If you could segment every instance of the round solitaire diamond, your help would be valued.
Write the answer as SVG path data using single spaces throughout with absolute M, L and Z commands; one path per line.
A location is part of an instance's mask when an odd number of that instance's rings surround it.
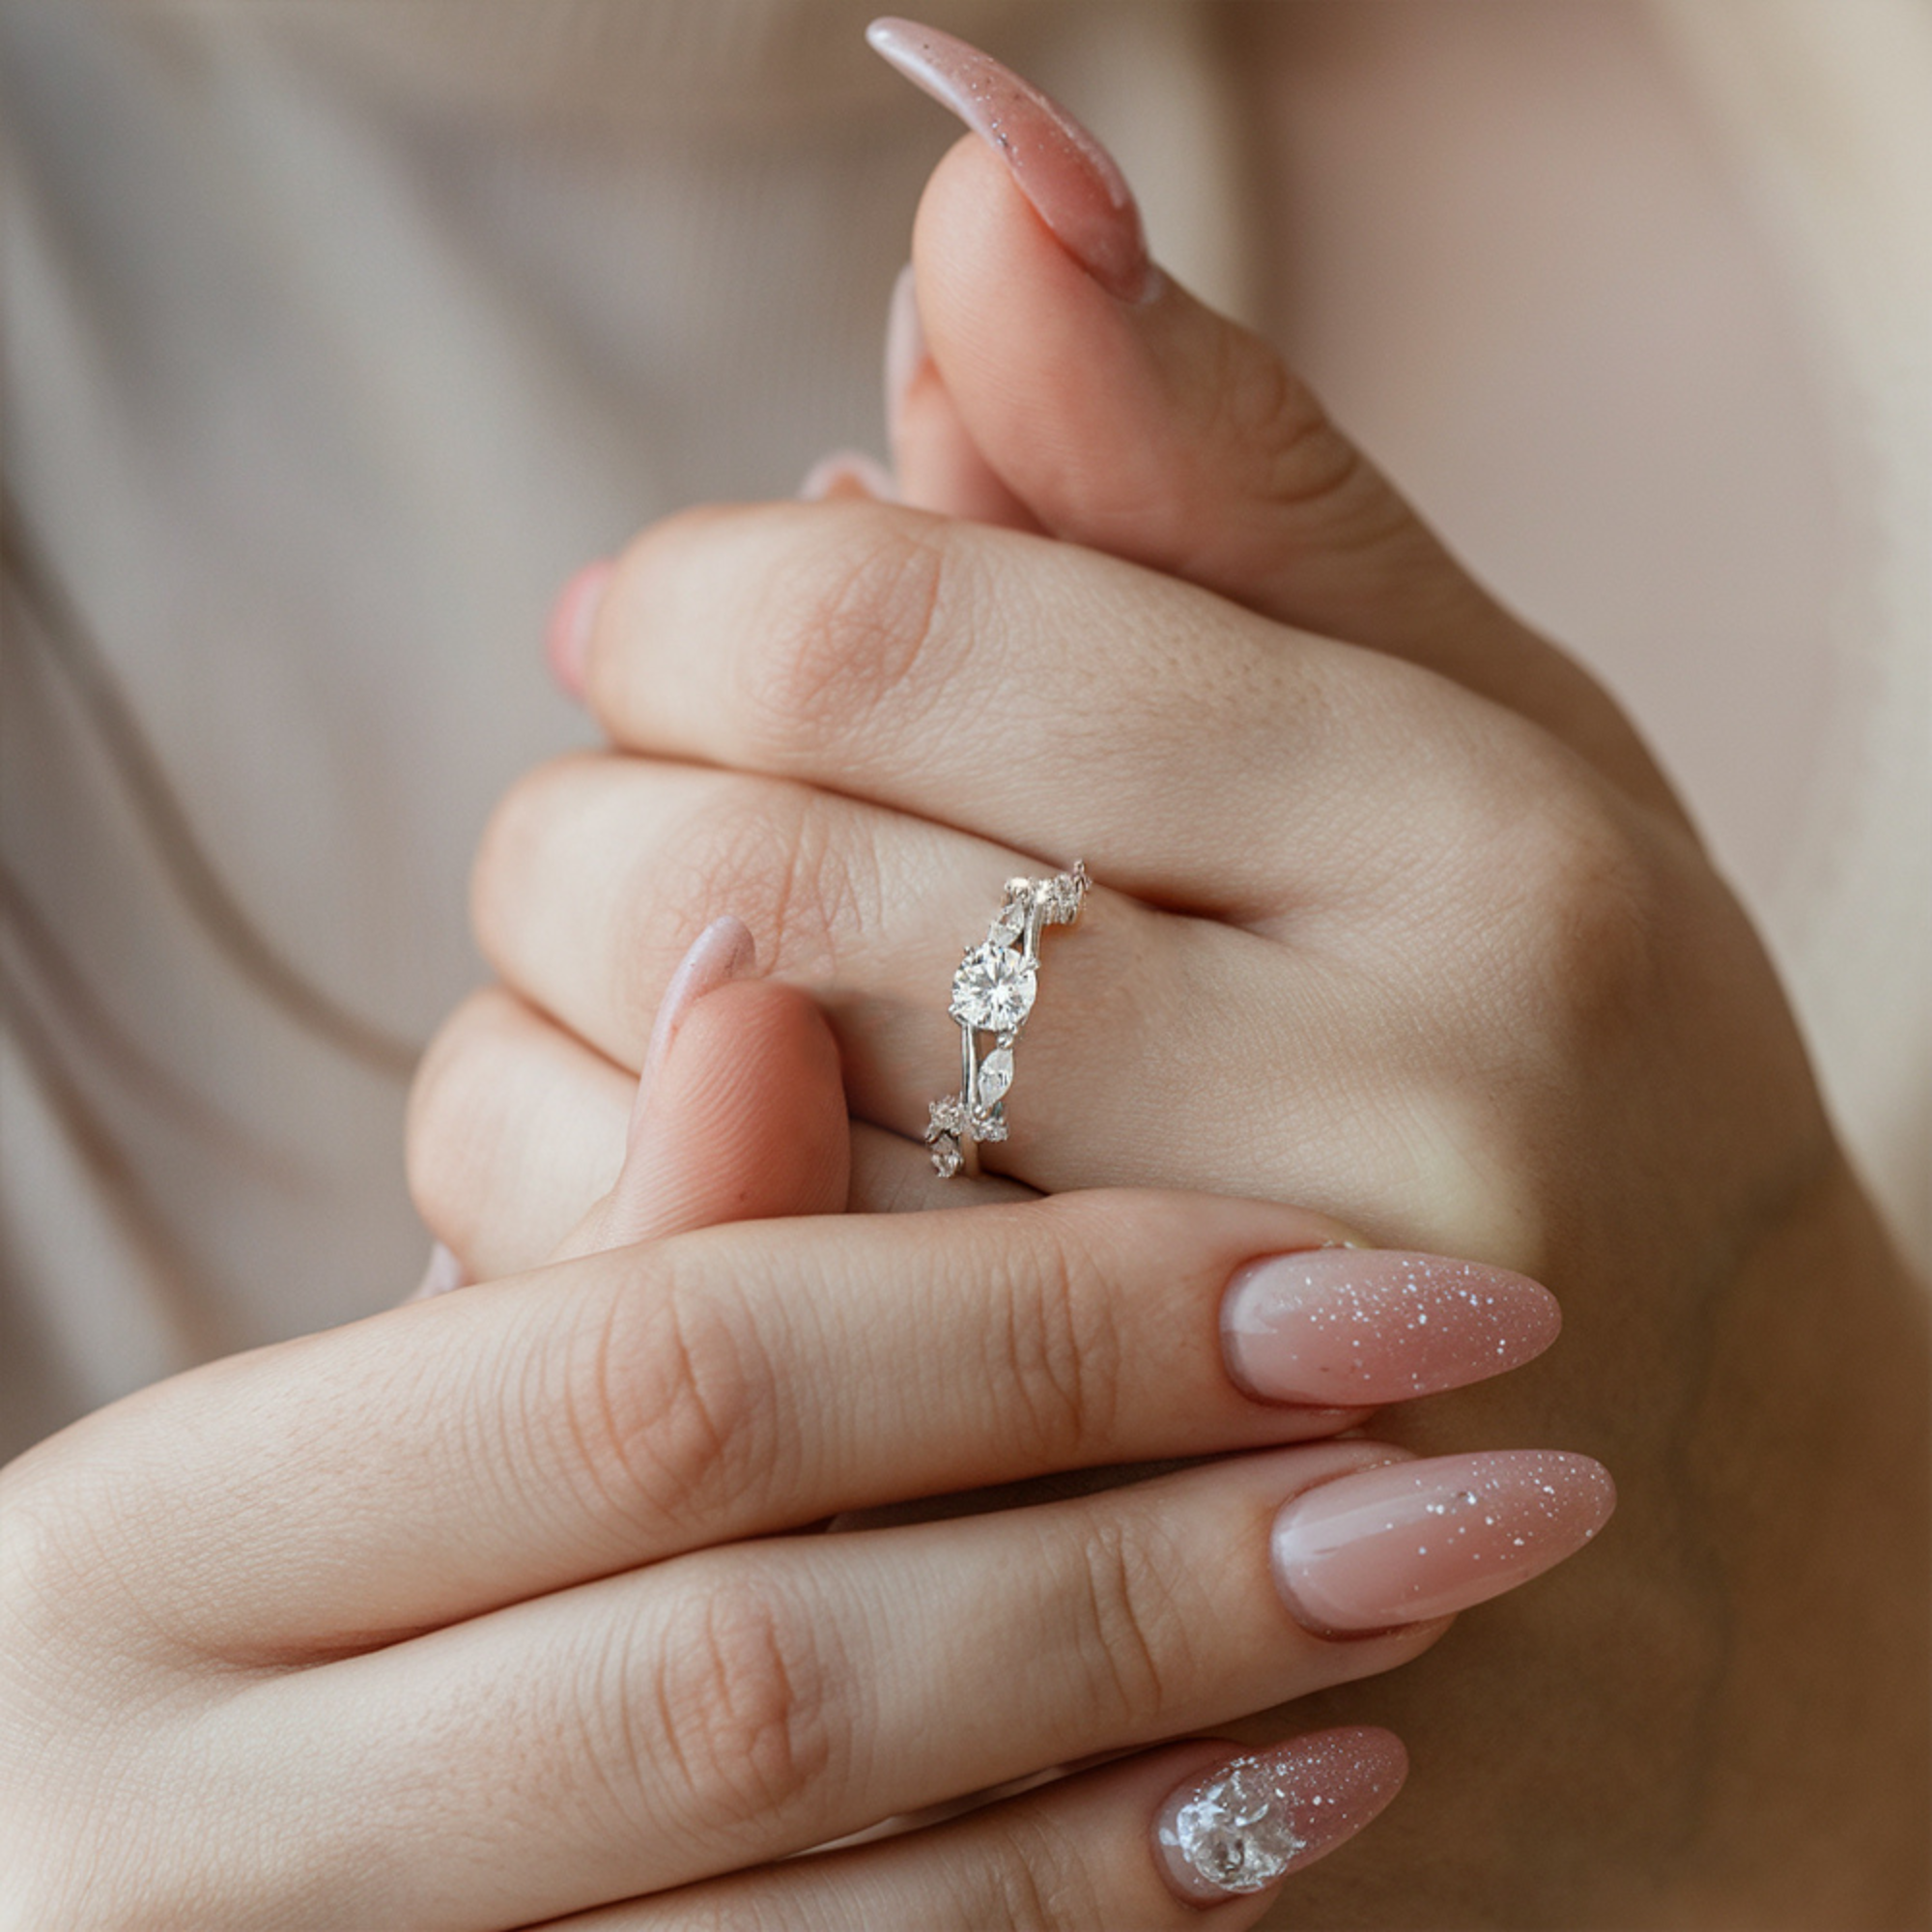
M 1307 1846 L 1288 1821 L 1289 1797 L 1268 1766 L 1261 1760 L 1239 1759 L 1178 1810 L 1169 1835 L 1187 1863 L 1217 1887 L 1236 1893 L 1257 1890 L 1275 1881 Z
M 1019 951 L 989 943 L 968 952 L 954 976 L 950 1010 L 955 1018 L 975 1028 L 1006 1033 L 1014 1030 L 1024 1021 L 1036 998 L 1036 972 Z

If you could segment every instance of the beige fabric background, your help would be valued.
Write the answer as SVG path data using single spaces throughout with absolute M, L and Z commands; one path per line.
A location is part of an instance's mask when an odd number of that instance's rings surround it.
M 879 440 L 878 329 L 922 179 L 952 130 L 862 48 L 863 9 L 829 0 L 549 0 L 482 11 L 463 0 L 0 0 L 0 462 L 135 704 L 218 869 L 274 940 L 350 1009 L 418 1039 L 478 973 L 462 919 L 466 860 L 492 799 L 517 771 L 582 734 L 541 672 L 535 641 L 555 584 L 648 518 L 694 498 L 784 493 L 825 446 Z M 1010 57 L 1090 116 L 1142 188 L 1158 252 L 1186 281 L 1276 327 L 1341 411 L 1490 577 L 1595 663 L 1658 738 L 1778 949 L 1849 1134 L 1920 1256 L 1928 1243 L 1927 377 L 1932 30 L 1920 0 L 1483 0 L 1282 6 L 1259 29 L 1213 5 L 952 2 L 928 13 Z M 400 1090 L 291 1027 L 187 919 L 123 788 L 16 608 L 6 611 L 0 853 L 71 965 L 4 935 L 15 1015 L 0 1062 L 0 1448 L 195 1357 L 373 1310 L 411 1286 L 424 1244 L 400 1186 Z M 74 1133 L 74 1102 L 111 1127 L 107 1156 Z

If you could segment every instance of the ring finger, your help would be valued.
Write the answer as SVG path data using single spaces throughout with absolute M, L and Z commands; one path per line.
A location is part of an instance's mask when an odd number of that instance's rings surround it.
M 1406 1754 L 1392 1733 L 1347 1726 L 1231 1757 L 1226 1747 L 1195 1742 L 1150 1751 L 888 1839 L 765 1867 L 574 1918 L 570 1932 L 652 1932 L 689 1925 L 694 1914 L 743 1926 L 920 1926 L 926 1932 L 980 1932 L 988 1925 L 1027 1922 L 1130 1928 L 1196 1927 L 1203 1906 L 1242 1903 L 1214 1922 L 1231 1928 L 1252 1923 L 1269 1907 L 1281 1885 L 1360 1832 L 1397 1795 L 1406 1773 Z
M 775 973 L 810 990 L 838 1033 L 853 1113 L 907 1138 L 923 1133 L 929 1100 L 958 1085 L 958 1032 L 947 1013 L 948 988 L 963 950 L 984 939 L 1007 877 L 1045 870 L 1039 861 L 968 835 L 802 784 L 615 756 L 581 756 L 548 766 L 517 788 L 494 821 L 478 869 L 477 930 L 487 955 L 511 985 L 617 1065 L 639 1065 L 661 993 L 690 935 L 724 912 L 744 920 Z M 1037 1188 L 1158 1183 L 1275 1192 L 1287 1159 L 1302 1198 L 1324 1203 L 1395 1197 L 1413 1168 L 1414 1151 L 1358 1134 L 1345 1160 L 1333 1135 L 1332 1097 L 1342 1084 L 1328 1058 L 1350 1035 L 1342 1022 L 1369 993 L 1360 974 L 1347 985 L 1272 941 L 1236 927 L 1157 910 L 1106 889 L 1103 879 L 1075 928 L 1049 933 L 1008 1107 L 1010 1134 L 995 1164 Z M 1287 1069 L 1261 1099 L 1268 1118 L 1217 1107 L 1216 1095 L 1246 1092 L 1258 1061 Z

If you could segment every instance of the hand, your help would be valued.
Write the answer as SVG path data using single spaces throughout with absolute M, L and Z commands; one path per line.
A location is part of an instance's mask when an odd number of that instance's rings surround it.
M 915 260 L 931 366 L 907 387 L 898 443 L 914 490 L 923 436 L 953 468 L 970 453 L 992 514 L 1094 549 L 861 503 L 699 513 L 659 526 L 625 556 L 593 630 L 586 688 L 625 757 L 582 758 L 537 776 L 507 803 L 478 871 L 478 922 L 494 961 L 526 1001 L 546 1082 L 596 1112 L 637 1060 L 675 934 L 731 909 L 834 1015 L 856 1112 L 884 1134 L 856 1174 L 862 1203 L 922 1193 L 916 1136 L 954 1057 L 943 992 L 959 946 L 982 930 L 1005 876 L 1083 854 L 1106 888 L 1053 957 L 1024 1044 L 1006 1166 L 1036 1188 L 1161 1180 L 1316 1203 L 1385 1239 L 1530 1266 L 1562 1289 L 1574 1335 L 1556 1373 L 1399 1424 L 1408 1440 L 1506 1425 L 1599 1448 L 1628 1480 L 1617 1569 L 1552 1584 L 1532 1615 L 1502 1610 L 1374 1697 L 1456 1768 L 1341 1900 L 1314 1882 L 1301 1906 L 1351 1923 L 1407 1922 L 1427 1869 L 1433 1923 L 1463 1922 L 1507 1873 L 1512 1910 L 1528 1922 L 1651 1922 L 1690 1910 L 1751 1924 L 1888 1923 L 1921 1886 L 1922 1677 L 1922 1317 L 1833 1142 L 1776 980 L 1636 738 L 1603 693 L 1472 583 L 1265 350 L 1165 285 L 1123 302 L 1069 257 L 983 149 L 965 144 L 943 163 L 923 207 Z M 585 1195 L 556 1162 L 549 1193 L 508 1183 L 530 1151 L 509 1130 L 501 1169 L 445 1159 L 432 1088 L 415 1170 L 430 1214 L 465 1250 L 509 1265 Z M 1525 1751 L 1509 1714 L 1536 1710 L 1553 1730 Z
M 1447 1614 L 1537 1574 L 1591 1536 L 1609 1507 L 1606 1480 L 1586 1459 L 1531 1453 L 1414 1462 L 1376 1443 L 1310 1441 L 1363 1419 L 1366 1403 L 1486 1376 L 1536 1353 L 1554 1334 L 1554 1304 L 1534 1285 L 1490 1271 L 1333 1246 L 1334 1225 L 1290 1209 L 1169 1195 L 1096 1195 L 928 1218 L 770 1220 L 602 1252 L 193 1372 L 91 1417 L 0 1472 L 0 1900 L 20 1926 L 504 1928 L 617 1900 L 583 1922 L 629 1929 L 701 1921 L 978 1926 L 1050 1909 L 1053 1923 L 1187 1925 L 1205 1901 L 1248 1925 L 1284 1880 L 1364 1826 L 1400 1786 L 1404 1754 L 1387 1732 L 1351 1727 L 1289 1741 L 1242 1762 L 1271 1799 L 1250 1889 L 1229 1902 L 1189 1827 L 1216 1803 L 1228 1747 L 1152 1744 L 1250 1706 L 1404 1662 L 1439 1637 Z M 670 1151 L 729 1121 L 734 1091 L 787 1098 L 779 1126 L 838 1098 L 835 1065 L 795 992 L 730 978 L 729 931 L 699 947 L 666 1020 L 624 1168 L 582 1240 L 617 1235 L 656 1190 Z M 1246 1452 L 1155 1481 L 1041 1507 L 850 1536 L 805 1533 L 830 1513 L 1100 1463 Z M 1067 1762 L 1134 1753 L 956 1819 L 800 1862 L 769 1862 L 879 1819 Z M 750 1149 L 755 1107 L 715 1143 Z

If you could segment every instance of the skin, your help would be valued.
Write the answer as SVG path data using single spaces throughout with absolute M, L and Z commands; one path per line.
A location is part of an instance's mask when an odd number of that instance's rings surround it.
M 1214 1317 L 1223 1286 L 1250 1256 L 1332 1242 L 1331 1222 L 1271 1205 L 1119 1191 L 926 1216 L 761 1220 L 662 1234 L 633 1175 L 662 1168 L 659 1132 L 755 1177 L 791 1116 L 716 1103 L 752 1041 L 798 1104 L 838 1096 L 821 1020 L 795 991 L 760 982 L 722 986 L 695 1006 L 668 1050 L 618 1182 L 579 1234 L 612 1246 L 179 1377 L 88 1418 L 0 1471 L 0 1761 L 23 1768 L 0 1815 L 0 1892 L 10 1922 L 32 1926 L 521 1926 L 591 1908 L 597 1926 L 1013 1922 L 1152 1927 L 1199 1922 L 1155 1863 L 1150 1831 L 1163 1797 L 1230 1748 L 1161 1741 L 1233 1717 L 1256 1692 L 1284 1698 L 1409 1661 L 1443 1634 L 1446 1618 L 1342 1640 L 1297 1625 L 1270 1579 L 1267 1528 L 1284 1501 L 1402 1455 L 1371 1440 L 1321 1441 L 1364 1413 L 1257 1403 L 1226 1374 Z M 1102 1463 L 1190 1461 L 1160 1479 L 1014 1511 L 836 1535 L 812 1534 L 832 1514 Z M 770 1860 L 1048 1766 L 1125 1758 L 894 1840 L 793 1866 Z M 1251 1925 L 1267 1898 L 1215 1907 L 1216 1923 Z
M 1923 1305 L 1842 1159 L 1764 953 L 1634 731 L 1581 671 L 1468 579 L 1265 348 L 1168 287 L 1148 303 L 1120 302 L 1070 261 L 984 150 L 965 143 L 943 163 L 923 205 L 914 253 L 928 355 L 906 380 L 895 440 L 907 497 L 979 524 L 860 500 L 695 512 L 650 530 L 621 558 L 591 637 L 586 693 L 616 750 L 540 771 L 505 802 L 477 868 L 478 930 L 508 989 L 454 1020 L 419 1094 L 413 1174 L 431 1223 L 482 1269 L 520 1264 L 587 1202 L 679 935 L 728 910 L 832 1017 L 855 1116 L 854 1205 L 930 1201 L 916 1135 L 953 1052 L 938 990 L 1009 875 L 1085 857 L 1101 884 L 1079 929 L 1050 944 L 1001 1160 L 1029 1188 L 1182 1183 L 1318 1207 L 1388 1244 L 1472 1255 L 1538 1274 L 1564 1298 L 1569 1336 L 1547 1373 L 1432 1403 L 1392 1430 L 1419 1449 L 1532 1438 L 1601 1455 L 1626 1496 L 1607 1560 L 1490 1612 L 1402 1675 L 1295 1711 L 1395 1722 L 1426 1769 L 1367 1857 L 1310 1875 L 1293 1908 L 1327 1923 L 1898 1926 L 1925 1914 L 1926 1374 Z M 501 1134 L 502 1167 L 447 1158 L 442 1083 L 474 1096 L 568 1093 L 585 1155 Z

